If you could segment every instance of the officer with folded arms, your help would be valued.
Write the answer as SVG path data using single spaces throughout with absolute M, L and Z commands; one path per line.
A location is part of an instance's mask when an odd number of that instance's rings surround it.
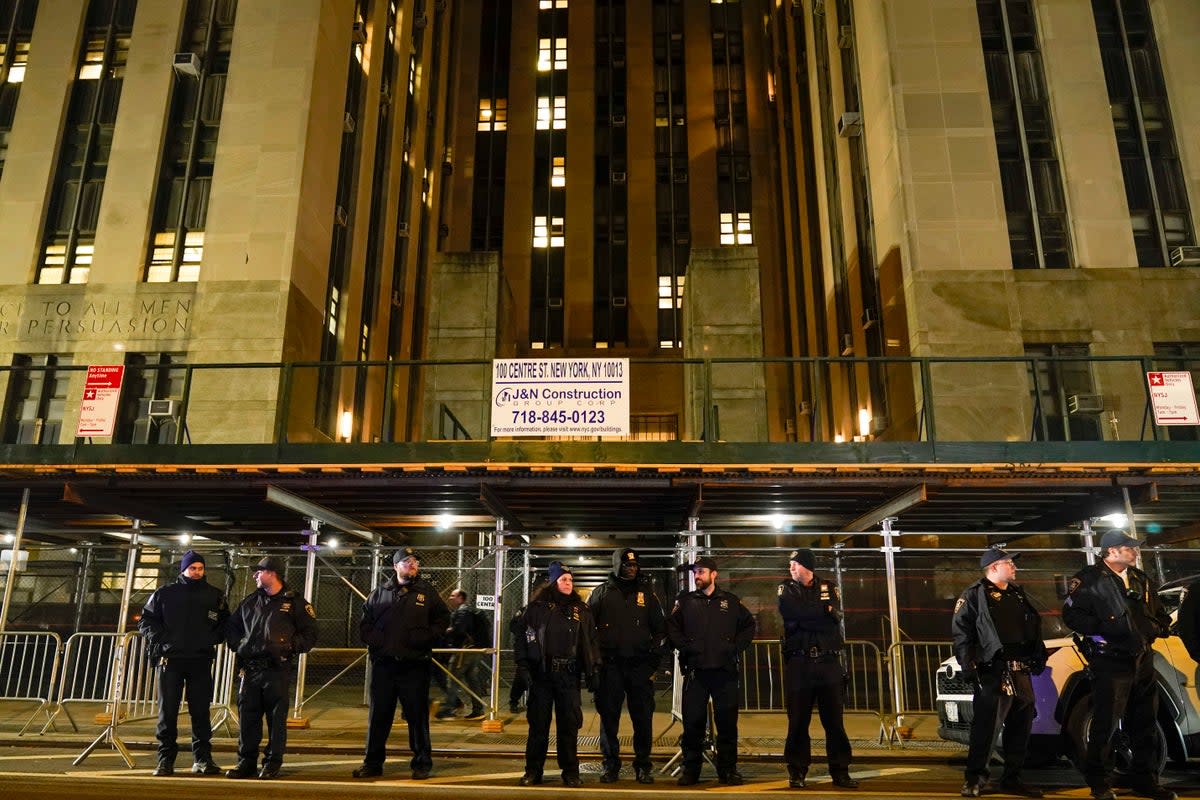
M 356 779 L 382 776 L 387 741 L 394 719 L 398 701 L 408 725 L 409 747 L 413 754 L 410 763 L 412 780 L 424 780 L 431 776 L 432 760 L 429 715 L 429 694 L 432 676 L 431 650 L 441 639 L 450 622 L 449 609 L 432 584 L 420 576 L 420 557 L 410 546 L 395 551 L 392 559 L 395 575 L 374 590 L 363 605 L 359 634 L 367 646 L 372 665 L 369 693 L 368 730 L 363 764 L 351 773 Z
M 688 787 L 699 782 L 708 716 L 708 703 L 711 698 L 716 731 L 716 762 L 719 782 L 730 785 L 743 785 L 744 777 L 737 769 L 739 678 L 740 655 L 752 644 L 755 630 L 755 619 L 736 595 L 717 588 L 718 570 L 714 558 L 702 557 L 684 568 L 693 572 L 695 590 L 679 593 L 667 622 L 668 640 L 677 652 L 683 680 L 681 752 L 682 768 L 677 784 Z
M 799 549 L 791 552 L 789 564 L 790 578 L 777 586 L 778 606 L 784 625 L 782 648 L 785 661 L 785 678 L 788 730 L 784 758 L 788 768 L 790 788 L 804 788 L 811 759 L 811 743 L 809 733 L 812 710 L 815 702 L 826 736 L 826 752 L 829 770 L 834 786 L 854 789 L 859 783 L 848 774 L 852 751 L 843 720 L 844 673 L 841 661 L 843 643 L 840 604 L 836 588 L 833 583 L 814 574 L 815 558 L 811 549 Z
M 1087 660 L 1092 677 L 1093 716 L 1086 749 L 1084 776 L 1095 800 L 1113 800 L 1114 760 L 1112 738 L 1119 724 L 1129 740 L 1132 752 L 1130 787 L 1135 794 L 1155 800 L 1176 800 L 1176 793 L 1160 784 L 1159 764 L 1161 759 L 1157 729 L 1158 696 L 1153 659 L 1152 641 L 1169 635 L 1170 618 L 1159 601 L 1156 588 L 1145 573 L 1136 567 L 1141 542 L 1116 529 L 1103 534 L 1099 545 L 1101 561 L 1084 568 L 1071 579 L 1063 610 L 1063 620 L 1076 634 L 1076 642 Z
M 527 713 L 528 729 L 524 774 L 518 783 L 523 786 L 541 784 L 549 743 L 549 731 L 552 713 L 556 722 L 556 754 L 563 784 L 571 789 L 581 786 L 577 747 L 578 731 L 582 727 L 581 680 L 595 692 L 599 657 L 594 622 L 588 606 L 574 589 L 572 569 L 555 560 L 549 564 L 548 582 L 538 589 L 512 624 L 514 657 L 528 687 Z
M 212 760 L 210 709 L 214 689 L 212 671 L 216 646 L 224 641 L 225 628 L 230 614 L 223 592 L 206 582 L 204 557 L 192 549 L 183 554 L 180 574 L 177 580 L 156 590 L 145 605 L 139 621 L 139 629 L 147 641 L 152 661 L 162 661 L 159 676 L 159 710 L 156 734 L 159 743 L 156 776 L 172 776 L 177 752 L 177 722 L 185 687 L 192 732 L 193 774 L 216 775 L 222 771 Z
M 289 686 L 294 670 L 294 658 L 316 646 L 317 632 L 314 607 L 300 594 L 288 588 L 282 578 L 284 567 L 279 559 L 265 556 L 253 567 L 257 590 L 242 601 L 229 620 L 226 637 L 227 645 L 236 652 L 240 679 L 238 697 L 239 728 L 237 765 L 226 773 L 228 778 L 242 779 L 257 776 L 263 780 L 278 777 L 286 747 L 286 721 L 289 704 Z M 264 715 L 266 719 L 268 740 L 260 770 L 256 771 Z
M 1031 676 L 1044 671 L 1047 655 L 1042 638 L 1040 615 L 1015 580 L 1018 553 L 1010 554 L 996 546 L 984 552 L 979 563 L 985 575 L 967 588 L 956 602 L 952 621 L 953 647 L 965 680 L 974 680 L 973 715 L 962 796 L 977 797 L 985 790 L 989 778 L 988 762 L 998 733 L 1003 725 L 1004 770 L 998 788 L 1006 793 L 1035 798 L 1043 797 L 1043 790 L 1024 784 L 1019 775 L 1026 759 L 1035 712 L 1035 699 Z

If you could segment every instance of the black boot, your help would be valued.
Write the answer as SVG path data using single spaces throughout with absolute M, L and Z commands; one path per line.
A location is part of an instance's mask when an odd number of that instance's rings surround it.
M 174 774 L 174 758 L 161 757 L 158 761 L 156 768 L 153 772 L 153 776 L 158 777 L 170 776 Z

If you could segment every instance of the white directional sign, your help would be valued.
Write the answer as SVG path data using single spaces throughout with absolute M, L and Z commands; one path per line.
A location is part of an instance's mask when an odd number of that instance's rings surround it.
M 1197 408 L 1197 401 L 1191 373 L 1187 371 L 1167 371 L 1165 372 L 1147 372 L 1147 378 L 1156 426 L 1174 425 L 1200 425 L 1200 415 Z
M 578 358 L 573 359 L 498 359 L 493 361 L 491 417 L 491 435 L 500 437 L 517 436 L 629 436 L 629 359 Z
M 476 595 L 476 600 L 475 605 L 477 610 L 488 611 L 495 611 L 495 595 Z
M 121 365 L 90 365 L 87 372 L 83 396 L 81 401 L 76 436 L 85 437 L 112 436 L 117 414 L 118 404 L 125 366 Z

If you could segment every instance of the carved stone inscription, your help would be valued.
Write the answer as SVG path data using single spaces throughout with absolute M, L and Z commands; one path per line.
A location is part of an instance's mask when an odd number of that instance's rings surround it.
M 149 297 L 0 300 L 0 335 L 26 341 L 42 339 L 82 339 L 120 337 L 186 337 L 190 334 L 193 297 L 156 297 Z

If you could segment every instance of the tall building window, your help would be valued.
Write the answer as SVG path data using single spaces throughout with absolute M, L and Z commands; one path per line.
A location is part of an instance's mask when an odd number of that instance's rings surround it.
M 2 176 L 8 147 L 8 142 L 14 119 L 20 92 L 25 76 L 33 27 L 39 0 L 0 0 L 0 176 Z
M 1059 268 L 1072 266 L 1065 199 L 1041 57 L 1032 0 L 977 0 L 977 5 L 1013 263 L 1015 268 Z
M 1155 371 L 1187 371 L 1191 373 L 1193 386 L 1200 387 L 1200 342 L 1176 342 L 1174 343 L 1155 343 L 1153 367 Z M 1195 441 L 1200 438 L 1200 430 L 1195 426 L 1181 426 L 1174 425 L 1162 427 L 1170 441 Z
M 175 443 L 179 425 L 178 404 L 182 397 L 186 371 L 182 353 L 127 353 L 125 360 L 126 367 L 113 439 L 113 443 L 154 444 L 170 444 Z
M 596 17 L 595 120 L 594 142 L 595 152 L 593 284 L 593 343 L 598 349 L 628 343 L 628 243 L 627 238 L 628 196 L 627 185 L 628 155 L 626 119 L 626 29 L 625 0 L 597 0 L 595 8 Z
M 511 0 L 483 0 L 480 46 L 479 107 L 475 148 L 471 228 L 471 249 L 475 251 L 499 251 L 503 241 L 505 166 L 507 149 L 508 76 L 511 60 L 512 7 Z
M 136 0 L 90 0 L 75 78 L 72 84 L 69 104 L 58 161 L 50 192 L 50 200 L 36 282 L 42 284 L 87 283 L 93 256 L 95 235 L 136 8 Z
M 358 0 L 355 4 L 354 25 L 350 46 L 348 74 L 344 99 L 342 134 L 329 265 L 325 311 L 321 335 L 320 361 L 337 361 L 343 328 L 346 324 L 344 299 L 348 290 L 353 222 L 361 156 L 359 124 L 364 112 L 366 73 L 365 50 L 367 43 L 367 20 L 370 16 L 370 0 Z M 322 367 L 319 372 L 314 423 L 316 428 L 332 438 L 336 433 L 338 368 Z
M 1097 393 L 1089 360 L 1089 346 L 1084 344 L 1046 345 L 1026 344 L 1025 355 L 1030 358 L 1027 368 L 1032 406 L 1032 421 L 1031 440 L 1067 441 L 1103 439 L 1102 428 L 1103 397 Z
M 1195 244 L 1185 181 L 1168 103 L 1164 77 L 1154 37 L 1153 22 L 1146 0 L 1092 0 L 1103 66 L 1123 174 L 1139 267 L 1169 266 L 1171 249 Z
M 177 56 L 175 82 L 155 204 L 151 246 L 146 274 L 146 282 L 194 282 L 198 280 L 203 253 L 206 218 L 231 50 L 237 0 L 190 0 L 180 53 L 187 61 Z
M 547 69 L 539 69 L 536 78 L 536 109 L 533 162 L 533 198 L 534 231 L 530 277 L 530 348 L 562 347 L 564 342 L 565 230 L 567 179 L 565 168 L 567 97 L 566 45 L 568 26 L 568 14 L 565 2 L 554 0 L 549 5 L 541 4 L 537 16 L 538 40 L 555 42 Z M 557 176 L 555 168 L 561 162 L 563 169 Z
M 3 442 L 10 444 L 58 444 L 63 422 L 70 372 L 60 372 L 57 368 L 71 365 L 71 355 L 30 355 L 18 354 L 13 357 L 13 370 L 8 373 L 8 384 L 3 413 Z
M 654 93 L 655 201 L 656 217 L 657 327 L 659 347 L 676 348 L 682 346 L 682 300 L 690 249 L 690 208 L 688 190 L 687 110 L 686 106 L 683 14 L 681 0 L 652 0 L 652 38 Z
M 711 10 L 715 120 L 717 139 L 717 203 L 721 232 L 719 241 L 723 245 L 749 245 L 753 243 L 751 220 L 752 196 L 750 156 L 743 41 L 742 8 L 740 3 L 712 3 Z

